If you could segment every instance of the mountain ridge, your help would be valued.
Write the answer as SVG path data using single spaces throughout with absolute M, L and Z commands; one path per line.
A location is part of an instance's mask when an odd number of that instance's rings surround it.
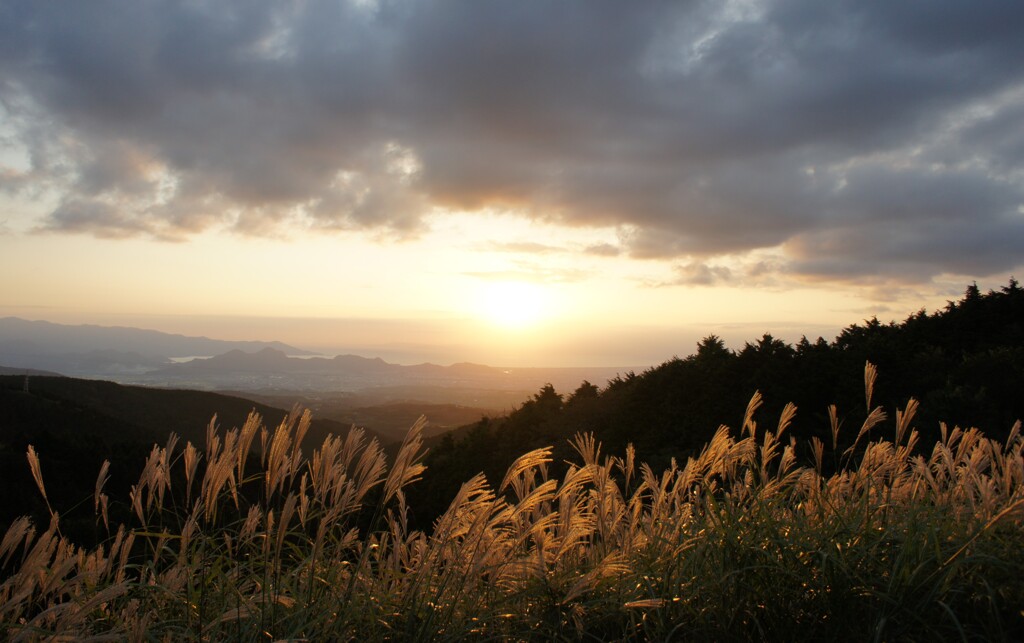
M 198 355 L 214 355 L 236 349 L 249 351 L 271 348 L 292 355 L 311 355 L 315 353 L 277 341 L 258 341 L 220 340 L 202 336 L 189 336 L 148 329 L 120 326 L 103 326 L 92 324 L 70 325 L 41 320 L 28 320 L 12 316 L 0 318 L 0 364 L 13 368 L 29 368 L 54 371 L 68 375 L 113 375 L 144 372 L 171 363 L 171 358 Z

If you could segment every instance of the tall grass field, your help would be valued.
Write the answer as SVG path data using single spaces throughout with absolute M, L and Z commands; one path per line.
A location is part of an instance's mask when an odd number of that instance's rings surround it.
M 405 490 L 424 475 L 422 421 L 412 427 L 394 459 L 356 428 L 343 438 L 331 436 L 308 455 L 299 448 L 311 417 L 299 411 L 273 429 L 253 414 L 243 426 L 222 431 L 211 421 L 204 448 L 174 438 L 153 450 L 129 498 L 109 499 L 103 490 L 108 467 L 101 468 L 92 497 L 100 546 L 78 547 L 61 534 L 60 507 L 52 507 L 48 525 L 17 518 L 0 541 L 0 638 L 11 640 L 174 641 L 750 640 L 1016 640 L 1024 637 L 1024 445 L 1018 422 L 1005 442 L 990 441 L 976 429 L 943 426 L 940 442 L 922 445 L 913 424 L 917 401 L 890 411 L 871 406 L 875 367 L 866 365 L 866 419 L 861 426 L 843 426 L 835 406 L 820 439 L 798 444 L 786 431 L 797 411 L 791 404 L 765 428 L 754 419 L 762 400 L 755 394 L 737 431 L 723 426 L 699 455 L 657 471 L 638 461 L 632 451 L 604 455 L 595 437 L 580 433 L 573 441 L 577 457 L 562 476 L 549 474 L 550 448 L 522 454 L 494 486 L 481 475 L 466 481 L 428 533 L 411 528 Z M 30 446 L 28 464 L 44 499 L 47 475 Z M 116 501 L 131 510 L 129 524 L 112 524 L 109 510 Z

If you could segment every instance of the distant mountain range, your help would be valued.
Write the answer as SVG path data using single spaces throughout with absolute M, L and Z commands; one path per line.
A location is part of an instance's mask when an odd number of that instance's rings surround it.
M 192 337 L 134 328 L 87 325 L 66 325 L 8 317 L 0 319 L 0 366 L 15 374 L 31 369 L 77 377 L 110 379 L 125 384 L 203 389 L 271 392 L 292 391 L 352 391 L 393 387 L 397 392 L 386 396 L 391 399 L 426 399 L 443 403 L 463 403 L 464 395 L 437 395 L 423 389 L 521 391 L 524 398 L 546 383 L 571 391 L 584 379 L 599 385 L 630 369 L 623 367 L 587 368 L 500 368 L 472 363 L 400 365 L 379 359 L 346 354 L 328 358 L 279 342 L 214 340 L 206 337 Z M 171 358 L 196 357 L 189 361 L 177 362 Z
M 156 374 L 171 375 L 186 373 L 234 373 L 271 374 L 300 373 L 343 374 L 361 376 L 385 374 L 390 375 L 404 374 L 432 377 L 444 376 L 465 377 L 500 377 L 508 372 L 494 367 L 469 363 L 460 363 L 449 366 L 442 366 L 430 363 L 408 366 L 389 363 L 380 358 L 368 358 L 355 355 L 339 355 L 332 358 L 320 357 L 291 357 L 284 351 L 268 347 L 255 352 L 247 352 L 237 349 L 205 359 L 195 359 L 161 368 Z
M 218 355 L 233 350 L 253 352 L 268 348 L 290 355 L 309 355 L 313 353 L 279 342 L 247 341 L 229 341 L 187 336 L 137 328 L 88 325 L 67 325 L 8 317 L 0 319 L 0 364 L 7 367 L 49 370 L 68 375 L 93 376 L 113 376 L 145 373 L 168 365 L 174 357 Z
M 426 363 L 415 365 L 402 365 L 389 363 L 379 358 L 368 358 L 355 355 L 340 355 L 332 358 L 320 357 L 293 357 L 273 348 L 264 348 L 254 353 L 235 350 L 214 357 L 167 365 L 151 372 L 136 381 L 156 384 L 195 387 L 202 386 L 221 389 L 242 388 L 249 390 L 312 390 L 335 391 L 400 386 L 467 387 L 495 390 L 515 390 L 532 391 L 546 383 L 552 383 L 561 388 L 576 387 L 584 379 L 601 384 L 623 372 L 624 368 L 524 368 L 506 369 L 471 363 L 458 363 L 448 366 Z

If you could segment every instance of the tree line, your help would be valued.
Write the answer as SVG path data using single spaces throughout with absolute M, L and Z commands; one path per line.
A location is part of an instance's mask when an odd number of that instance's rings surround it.
M 864 396 L 864 364 L 870 361 L 878 370 L 872 406 L 882 405 L 891 419 L 872 430 L 876 434 L 894 430 L 895 409 L 904 408 L 911 397 L 922 403 L 914 424 L 921 436 L 920 448 L 929 450 L 941 433 L 941 424 L 980 427 L 989 438 L 1002 439 L 1024 412 L 1024 291 L 1013 277 L 1005 287 L 984 293 L 973 283 L 960 299 L 931 314 L 921 309 L 900 322 L 881 323 L 876 317 L 843 329 L 834 340 L 801 338 L 794 346 L 767 334 L 735 351 L 727 348 L 721 338 L 711 334 L 699 342 L 694 353 L 684 358 L 676 357 L 645 371 L 620 375 L 601 388 L 587 381 L 566 394 L 548 385 L 505 417 L 488 417 L 447 435 L 433 445 L 424 482 L 411 490 L 413 506 L 419 508 L 421 521 L 428 522 L 454 494 L 461 483 L 482 470 L 494 483 L 518 454 L 547 445 L 555 446 L 555 464 L 572 457 L 567 442 L 577 432 L 592 432 L 602 443 L 606 453 L 621 454 L 632 443 L 640 460 L 650 462 L 657 470 L 674 458 L 681 462 L 698 454 L 722 423 L 738 430 L 748 400 L 758 390 L 766 401 L 756 417 L 762 426 L 773 426 L 786 403 L 793 402 L 799 410 L 789 431 L 804 445 L 815 436 L 831 448 L 829 405 L 835 405 L 843 427 L 837 452 L 847 449 L 869 411 Z

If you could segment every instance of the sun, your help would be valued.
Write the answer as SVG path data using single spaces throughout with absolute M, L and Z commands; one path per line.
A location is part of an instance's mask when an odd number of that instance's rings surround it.
M 540 285 L 527 282 L 511 281 L 488 283 L 482 291 L 479 302 L 481 315 L 493 324 L 506 329 L 523 329 L 534 325 L 548 316 L 550 312 L 551 300 L 550 294 Z

